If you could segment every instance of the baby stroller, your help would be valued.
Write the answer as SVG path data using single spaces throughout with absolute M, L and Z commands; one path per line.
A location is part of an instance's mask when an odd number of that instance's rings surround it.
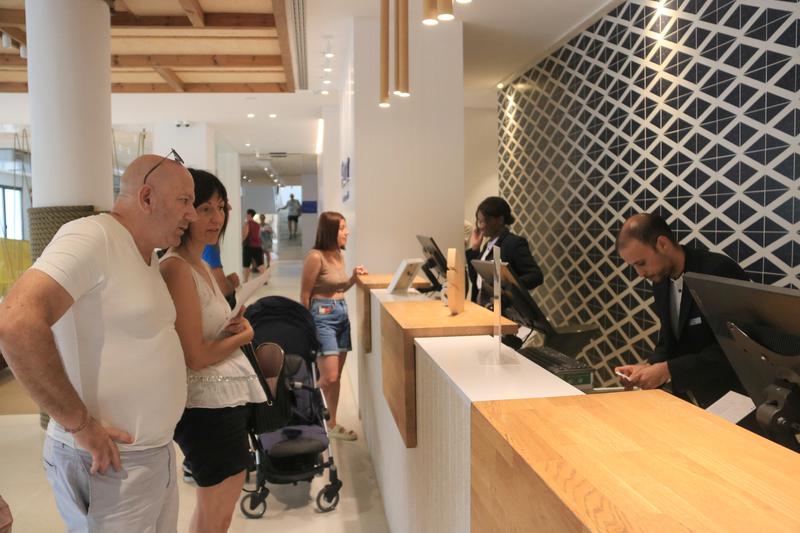
M 286 484 L 306 481 L 311 482 L 316 475 L 323 475 L 325 470 L 329 469 L 329 483 L 317 493 L 316 502 L 319 511 L 326 512 L 335 509 L 339 502 L 339 492 L 342 486 L 330 448 L 325 421 L 329 418 L 323 394 L 317 386 L 316 355 L 320 347 L 313 319 L 309 311 L 300 304 L 287 298 L 276 296 L 263 297 L 248 308 L 245 315 L 255 331 L 253 340 L 260 366 L 269 383 L 271 376 L 283 376 L 275 387 L 284 387 L 293 405 L 288 424 L 279 430 L 258 435 L 251 432 L 250 436 L 256 476 L 256 489 L 247 490 L 240 503 L 241 512 L 249 518 L 260 518 L 267 510 L 266 500 L 270 492 L 265 483 Z M 283 359 L 283 370 L 280 374 L 265 361 L 275 360 L 276 354 Z

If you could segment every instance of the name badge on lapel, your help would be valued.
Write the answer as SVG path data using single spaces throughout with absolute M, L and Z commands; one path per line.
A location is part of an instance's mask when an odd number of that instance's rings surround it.
M 698 316 L 689 320 L 688 324 L 689 326 L 693 326 L 698 325 L 702 323 L 702 317 Z

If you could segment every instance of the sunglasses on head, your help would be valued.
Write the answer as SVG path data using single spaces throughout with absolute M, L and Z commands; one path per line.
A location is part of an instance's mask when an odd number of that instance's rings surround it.
M 172 156 L 174 161 L 184 166 L 184 161 L 175 149 L 171 149 L 169 153 L 165 156 L 144 175 L 143 184 L 147 184 L 147 180 L 150 174 L 156 170 L 163 162 Z

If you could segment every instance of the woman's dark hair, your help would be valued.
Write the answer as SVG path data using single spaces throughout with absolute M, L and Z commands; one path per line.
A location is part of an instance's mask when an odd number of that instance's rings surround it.
M 188 170 L 193 178 L 195 191 L 194 208 L 210 200 L 215 193 L 225 202 L 225 212 L 224 221 L 220 233 L 220 241 L 221 241 L 228 223 L 229 217 L 229 208 L 227 192 L 225 187 L 221 181 L 215 176 L 207 171 L 190 168 Z M 185 231 L 181 237 L 181 245 L 185 244 L 188 240 L 190 231 Z
M 482 213 L 486 217 L 502 217 L 505 225 L 510 225 L 516 220 L 511 213 L 510 205 L 502 198 L 497 196 L 491 196 L 483 200 L 476 209 L 476 217 L 478 212 Z
M 338 240 L 338 235 L 340 223 L 344 219 L 343 215 L 337 212 L 327 211 L 320 214 L 318 224 L 314 248 L 318 250 L 325 251 L 344 249 L 339 247 Z

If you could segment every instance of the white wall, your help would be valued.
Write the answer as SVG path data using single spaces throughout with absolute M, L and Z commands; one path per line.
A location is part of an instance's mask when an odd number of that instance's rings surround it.
M 378 107 L 379 32 L 377 19 L 357 18 L 354 22 L 353 90 L 355 95 L 352 115 L 353 149 L 351 164 L 351 194 L 355 209 L 356 244 L 355 259 L 373 272 L 392 273 L 403 258 L 420 256 L 421 252 L 415 235 L 431 235 L 443 249 L 450 247 L 463 248 L 464 170 L 464 128 L 462 26 L 456 21 L 430 28 L 419 24 L 410 24 L 410 99 L 392 97 L 392 108 L 384 109 Z M 410 18 L 415 21 L 421 9 L 421 2 L 410 4 Z
M 267 213 L 276 213 L 275 196 L 275 187 L 264 184 L 254 184 L 250 183 L 242 186 L 242 213 L 245 213 L 247 209 L 254 209 L 258 214 Z M 244 219 L 242 218 L 242 225 Z
M 498 163 L 498 138 L 497 113 L 495 109 L 465 108 L 464 116 L 464 220 L 474 223 L 476 208 L 483 199 L 489 196 L 497 196 L 499 192 Z
M 430 28 L 417 24 L 410 25 L 409 74 L 411 98 L 392 97 L 392 108 L 378 108 L 379 74 L 378 20 L 374 18 L 355 18 L 349 56 L 344 59 L 348 74 L 341 94 L 338 117 L 335 110 L 324 108 L 325 144 L 321 161 L 320 190 L 323 210 L 339 210 L 347 219 L 351 235 L 345 257 L 348 270 L 361 263 L 372 273 L 393 273 L 401 259 L 422 256 L 416 234 L 431 235 L 445 251 L 447 247 L 463 248 L 464 174 L 464 127 L 462 25 L 456 21 Z M 340 163 L 350 157 L 350 184 L 343 188 L 340 181 Z M 354 390 L 358 388 L 358 365 L 353 360 L 346 365 Z M 409 7 L 410 20 L 418 20 L 421 14 L 421 2 L 412 2 Z M 359 353 L 357 320 L 351 322 L 354 352 Z M 348 307 L 355 313 L 355 291 L 348 291 Z
M 318 217 L 318 213 L 303 213 L 299 220 L 299 230 L 301 231 L 303 256 L 305 256 L 311 249 L 315 241 Z M 301 176 L 302 190 L 302 202 L 318 200 L 318 176 L 315 174 Z
M 158 155 L 166 155 L 173 148 L 178 152 L 185 162 L 186 166 L 206 170 L 213 172 L 216 167 L 216 152 L 215 137 L 213 127 L 204 123 L 191 123 L 189 127 L 176 127 L 174 123 L 157 123 L 153 129 L 153 152 Z
M 242 225 L 240 221 L 242 217 L 241 192 L 241 169 L 239 155 L 229 147 L 222 145 L 217 145 L 218 151 L 216 155 L 216 174 L 226 187 L 230 208 L 228 225 L 221 244 L 221 258 L 225 273 L 237 272 L 241 269 L 242 251 L 240 229 Z

